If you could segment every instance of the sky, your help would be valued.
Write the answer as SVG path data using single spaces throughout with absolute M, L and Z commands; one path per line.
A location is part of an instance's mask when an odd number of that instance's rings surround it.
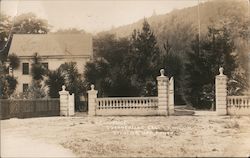
M 112 27 L 116 27 L 135 22 L 143 18 L 152 16 L 154 12 L 158 15 L 167 13 L 175 9 L 179 9 L 196 5 L 198 4 L 198 0 L 4 0 L 0 0 L 1 2 L 1 11 L 8 15 L 13 16 L 19 15 L 23 13 L 29 12 L 33 12 L 39 17 L 47 19 L 50 25 L 52 25 L 52 31 L 59 29 L 71 28 L 75 28 L 82 29 L 90 33 L 96 33 L 102 31 L 111 29 Z M 199 0 L 200 2 L 205 0 Z

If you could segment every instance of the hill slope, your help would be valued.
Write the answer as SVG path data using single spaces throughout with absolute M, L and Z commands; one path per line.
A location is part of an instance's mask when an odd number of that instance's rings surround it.
M 198 16 L 198 6 L 193 6 L 195 7 L 191 7 L 173 11 L 169 13 L 162 15 L 156 15 L 151 17 L 147 19 L 151 26 L 158 40 L 158 43 L 160 47 L 167 41 L 169 42 L 173 50 L 179 54 L 182 54 L 183 52 L 188 50 L 190 43 L 195 37 L 199 33 Z M 248 8 L 248 4 L 247 0 L 216 0 L 207 2 L 203 3 L 200 3 L 200 26 L 201 36 L 207 32 L 207 26 L 213 26 L 218 27 L 223 24 L 230 25 L 232 31 L 238 31 L 236 26 L 245 22 L 247 18 Z M 134 29 L 140 29 L 142 26 L 143 18 L 137 22 L 129 25 L 123 26 L 105 32 L 99 33 L 101 34 L 110 33 L 115 34 L 119 37 L 123 37 L 130 36 Z

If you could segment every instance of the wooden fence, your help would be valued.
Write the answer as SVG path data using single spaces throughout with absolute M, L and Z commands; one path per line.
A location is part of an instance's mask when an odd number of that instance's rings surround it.
M 0 99 L 0 109 L 1 119 L 5 119 L 17 117 L 18 118 L 24 118 L 50 116 L 59 116 L 60 114 L 60 103 L 59 99 L 47 99 L 49 100 L 41 99 L 30 100 L 14 99 Z

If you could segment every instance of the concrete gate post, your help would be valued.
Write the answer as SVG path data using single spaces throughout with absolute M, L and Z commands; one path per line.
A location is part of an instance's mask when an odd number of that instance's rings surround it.
M 69 98 L 68 111 L 69 109 L 68 113 L 70 117 L 71 116 L 75 115 L 75 96 L 73 92 L 70 96 L 69 94 L 68 100 Z
M 60 116 L 68 116 L 68 112 L 69 96 L 69 92 L 65 90 L 66 88 L 66 87 L 64 84 L 62 87 L 62 91 L 59 92 L 60 96 Z
M 98 91 L 94 89 L 94 85 L 92 83 L 91 88 L 92 89 L 87 92 L 88 94 L 88 115 L 93 116 L 96 114 L 96 100 Z
M 168 88 L 169 94 L 168 102 L 169 110 L 169 115 L 173 115 L 174 113 L 174 77 L 171 77 L 169 83 L 169 90 Z
M 161 75 L 157 77 L 158 93 L 158 115 L 165 115 L 165 116 L 169 114 L 168 103 L 168 91 L 169 81 L 168 77 L 164 75 L 164 69 L 161 69 L 160 72 Z
M 222 67 L 220 68 L 219 69 L 220 74 L 216 76 L 215 85 L 216 101 L 216 111 L 217 115 L 227 115 L 227 80 L 228 80 L 227 76 L 223 74 L 223 70 L 224 70 Z

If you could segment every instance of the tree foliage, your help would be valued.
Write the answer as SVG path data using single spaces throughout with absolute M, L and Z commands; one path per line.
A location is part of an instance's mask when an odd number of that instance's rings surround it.
M 60 64 L 59 71 L 60 71 L 62 76 L 63 76 L 66 88 L 70 93 L 75 93 L 76 96 L 80 96 L 78 95 L 81 94 L 83 89 L 82 88 L 82 77 L 80 73 L 78 71 L 77 66 L 75 62 L 67 62 L 69 63 L 65 63 L 61 65 Z
M 141 30 L 135 30 L 130 39 L 122 38 L 117 38 L 113 35 L 104 35 L 100 38 L 95 40 L 94 46 L 96 55 L 95 59 L 86 65 L 85 80 L 87 84 L 95 84 L 101 96 L 147 96 L 156 95 L 156 78 L 161 68 L 165 68 L 167 76 L 175 78 L 175 101 L 180 103 L 185 102 L 198 108 L 209 108 L 214 101 L 214 80 L 218 72 L 219 67 L 223 66 L 225 70 L 225 74 L 229 77 L 229 93 L 234 94 L 239 92 L 239 86 L 246 85 L 245 78 L 236 77 L 239 64 L 237 60 L 238 56 L 235 50 L 235 46 L 231 30 L 226 27 L 209 27 L 206 35 L 199 39 L 198 37 L 191 42 L 190 49 L 186 49 L 187 58 L 181 58 L 172 43 L 168 41 L 162 46 L 164 50 L 160 51 L 155 37 L 146 20 Z
M 7 58 L 8 50 L 7 48 L 11 45 L 8 42 L 7 44 L 9 37 L 9 35 L 11 31 L 11 20 L 10 16 L 5 15 L 7 14 L 1 13 L 0 14 L 0 43 L 0 61 L 4 62 Z
M 46 81 L 45 82 L 45 83 L 48 87 L 48 95 L 52 98 L 59 98 L 59 91 L 63 90 L 62 89 L 62 85 L 64 85 L 64 78 L 59 70 L 57 69 L 58 70 L 50 71 L 48 73 L 48 77 Z
M 175 103 L 177 104 L 181 104 L 185 103 L 182 97 L 183 95 L 183 75 L 184 63 L 181 57 L 175 52 L 177 51 L 173 51 L 171 44 L 170 45 L 168 41 L 164 44 L 164 50 L 161 54 L 160 59 L 159 59 L 163 69 L 164 69 L 166 74 L 169 78 L 174 77 L 174 85 Z
M 50 25 L 49 25 L 47 20 L 37 17 L 35 14 L 30 12 L 31 13 L 24 13 L 20 15 L 15 17 L 14 26 L 12 32 L 12 33 L 21 34 L 44 34 L 48 33 L 50 29 Z
M 86 93 L 86 91 L 83 82 L 82 76 L 78 71 L 77 66 L 75 62 L 67 62 L 63 64 L 61 64 L 59 68 L 53 71 L 49 71 L 48 73 L 48 77 L 45 83 L 48 87 L 48 93 L 51 98 L 57 98 L 59 97 L 59 93 L 58 92 L 62 90 L 62 85 L 64 85 L 66 86 L 66 90 L 69 91 L 70 94 L 74 93 L 75 97 L 75 108 L 76 110 L 80 110 L 80 96 L 81 96 Z
M 30 84 L 28 89 L 25 93 L 24 91 L 23 98 L 30 99 L 38 99 L 45 98 L 46 96 L 46 91 L 44 86 L 40 80 L 34 80 L 33 78 L 32 82 L 31 86 Z
M 36 53 L 35 53 L 32 60 L 31 69 L 31 73 L 33 80 L 37 80 L 37 81 L 41 80 L 39 81 L 43 80 L 44 76 L 46 75 L 46 71 L 47 71 L 44 67 L 41 62 L 41 57 L 38 57 L 40 56 Z
M 82 29 L 72 28 L 68 28 L 66 29 L 60 29 L 55 32 L 52 33 L 56 34 L 82 34 L 87 33 Z
M 17 79 L 12 76 L 9 75 L 3 76 L 1 74 L 0 79 L 0 98 L 2 99 L 6 99 L 10 98 L 10 97 L 14 92 L 16 88 L 17 83 Z
M 161 67 L 159 63 L 160 50 L 159 49 L 156 38 L 148 23 L 146 19 L 144 19 L 144 21 L 143 26 L 141 31 L 136 31 L 135 29 L 130 40 L 130 50 L 127 57 L 126 61 L 129 74 L 131 77 L 132 85 L 136 87 L 139 91 L 139 95 L 144 96 L 149 96 L 156 95 L 156 83 L 155 78 L 158 74 Z
M 95 56 L 94 60 L 86 64 L 85 69 L 84 75 L 85 81 L 85 85 L 95 84 L 95 85 L 98 90 L 99 95 L 104 96 L 131 96 L 135 95 L 136 91 L 135 87 L 131 85 L 130 77 L 128 73 L 127 67 L 125 63 L 125 57 L 127 56 L 129 49 L 129 43 L 128 39 L 124 38 L 118 39 L 113 35 L 108 34 L 98 38 L 94 40 L 94 48 Z
M 157 38 L 158 43 L 157 43 L 161 50 L 165 51 L 163 46 L 167 40 L 171 45 L 171 50 L 174 55 L 179 55 L 183 63 L 186 64 L 190 62 L 189 52 L 193 52 L 193 43 L 196 39 L 196 35 L 199 31 L 201 37 L 207 36 L 209 29 L 213 27 L 217 29 L 225 28 L 227 31 L 230 38 L 234 44 L 234 53 L 238 55 L 234 59 L 237 64 L 237 70 L 233 72 L 230 84 L 235 85 L 229 87 L 238 87 L 236 88 L 229 89 L 230 94 L 239 94 L 244 92 L 249 86 L 249 70 L 249 52 L 250 48 L 249 44 L 250 34 L 249 6 L 246 1 L 224 0 L 217 1 L 211 1 L 200 3 L 199 9 L 200 11 L 200 19 L 193 18 L 197 16 L 197 6 L 176 10 L 164 15 L 154 16 L 147 18 Z M 129 37 L 132 31 L 141 27 L 143 20 L 139 20 L 138 22 L 110 30 L 108 33 L 115 33 L 119 37 Z M 186 80 L 183 80 L 180 87 L 183 91 L 187 89 Z M 201 23 L 200 29 L 197 25 L 199 19 Z M 183 73 L 181 78 L 187 78 Z M 186 98 L 184 93 L 182 97 Z M 217 30 L 209 30 L 213 32 Z
M 6 99 L 10 98 L 10 97 L 14 92 L 16 88 L 17 83 L 18 83 L 16 78 L 13 78 L 15 77 L 9 75 L 8 73 L 7 75 L 7 68 L 4 63 L 3 64 L 0 60 L 0 98 L 2 99 Z
M 204 38 L 199 40 L 198 37 L 192 44 L 192 52 L 189 52 L 188 55 L 189 63 L 185 66 L 186 86 L 186 96 L 189 103 L 198 108 L 210 107 L 214 99 L 214 81 L 215 77 L 218 73 L 219 67 L 224 67 L 224 73 L 231 79 L 233 73 L 237 66 L 235 62 L 234 50 L 235 50 L 234 44 L 231 38 L 230 38 L 228 30 L 225 28 L 220 28 L 218 29 L 210 27 L 208 33 Z
M 12 68 L 13 69 L 17 69 L 20 65 L 20 61 L 19 57 L 15 54 L 10 54 L 8 57 L 10 64 L 10 65 Z
M 156 83 L 155 78 L 157 73 L 158 76 L 159 70 L 159 54 L 160 54 L 156 39 L 147 21 L 145 20 L 142 30 L 135 30 L 132 35 L 130 39 L 125 38 L 121 38 L 117 39 L 114 35 L 106 35 L 102 36 L 95 40 L 94 45 L 96 55 L 94 60 L 88 63 L 87 62 L 85 73 L 85 80 L 87 84 L 95 84 L 99 91 L 99 95 L 106 96 L 150 96 L 156 94 Z
M 6 60 L 8 55 L 9 50 L 13 35 L 14 34 L 45 34 L 49 32 L 51 27 L 48 23 L 48 21 L 44 19 L 38 17 L 33 13 L 24 13 L 15 17 L 12 18 L 2 13 L 1 13 L 0 17 L 1 19 L 0 28 L 0 54 L 1 60 Z
M 31 99 L 33 99 L 44 98 L 46 95 L 45 88 L 43 84 L 42 83 L 43 80 L 47 70 L 44 68 L 41 62 L 41 58 L 39 57 L 38 53 L 35 53 L 33 57 L 31 67 L 32 83 L 29 87 L 26 96 L 27 97 Z

